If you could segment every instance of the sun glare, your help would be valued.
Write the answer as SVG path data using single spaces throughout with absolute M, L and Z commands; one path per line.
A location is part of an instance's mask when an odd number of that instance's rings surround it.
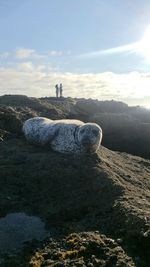
M 150 63 L 150 26 L 148 26 L 144 33 L 143 37 L 138 43 L 137 48 L 137 52 L 141 54 L 146 60 L 147 61 L 149 61 Z

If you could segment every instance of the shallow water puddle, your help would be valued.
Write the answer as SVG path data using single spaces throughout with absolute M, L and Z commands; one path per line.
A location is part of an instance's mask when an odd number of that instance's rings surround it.
M 49 235 L 45 228 L 45 224 L 42 222 L 40 218 L 33 216 L 29 216 L 24 213 L 11 213 L 7 215 L 7 216 L 0 219 L 0 252 L 6 252 L 21 249 L 23 246 L 24 242 L 34 240 L 32 239 L 41 240 L 45 238 Z

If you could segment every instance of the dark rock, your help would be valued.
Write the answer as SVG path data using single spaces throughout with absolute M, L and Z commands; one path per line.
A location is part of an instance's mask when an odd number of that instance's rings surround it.
M 78 156 L 74 155 L 64 155 L 54 152 L 48 148 L 37 147 L 26 142 L 21 132 L 22 124 L 26 119 L 35 116 L 44 116 L 54 119 L 66 118 L 70 117 L 87 121 L 91 118 L 104 126 L 104 136 L 103 143 L 134 154 L 150 155 L 149 143 L 149 123 L 147 114 L 140 116 L 138 109 L 132 109 L 121 103 L 73 99 L 62 99 L 58 101 L 54 98 L 47 98 L 39 99 L 22 96 L 2 96 L 0 100 L 0 185 L 0 216 L 2 217 L 11 212 L 26 212 L 27 214 L 40 216 L 46 224 L 48 229 L 54 229 L 53 237 L 39 244 L 36 240 L 30 244 L 25 243 L 26 247 L 22 254 L 11 257 L 0 257 L 4 263 L 0 263 L 0 267 L 7 266 L 41 266 L 60 263 L 66 266 L 74 266 L 78 264 L 82 266 L 107 266 L 111 267 L 118 266 L 134 266 L 133 260 L 126 255 L 131 255 L 134 260 L 138 254 L 139 259 L 136 263 L 141 267 L 149 267 L 149 250 L 150 244 L 149 231 L 150 227 L 148 214 L 150 206 L 149 201 L 149 187 L 150 161 L 142 158 L 119 152 L 114 152 L 102 146 L 95 155 Z

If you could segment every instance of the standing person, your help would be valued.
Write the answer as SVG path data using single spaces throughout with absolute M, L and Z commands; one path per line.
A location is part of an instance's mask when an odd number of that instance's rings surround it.
M 59 89 L 60 89 L 60 97 L 64 96 L 63 95 L 63 86 L 61 82 Z
M 58 98 L 59 90 L 58 84 L 55 85 L 56 91 L 56 98 Z

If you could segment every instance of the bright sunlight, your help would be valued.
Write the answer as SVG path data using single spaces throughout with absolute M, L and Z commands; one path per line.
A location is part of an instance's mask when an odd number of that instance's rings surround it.
M 147 61 L 149 61 L 150 63 L 150 24 L 146 29 L 144 33 L 143 38 L 138 42 L 137 47 L 137 52 L 141 54 L 146 60 Z

